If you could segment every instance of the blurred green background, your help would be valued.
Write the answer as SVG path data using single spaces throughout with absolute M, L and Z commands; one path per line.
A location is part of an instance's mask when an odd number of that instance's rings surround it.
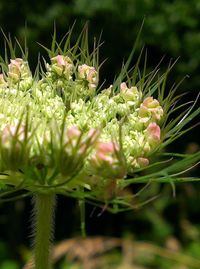
M 169 86 L 187 76 L 179 89 L 179 93 L 188 93 L 183 101 L 194 100 L 199 92 L 200 86 L 199 74 L 200 70 L 200 1 L 194 0 L 97 0 L 74 0 L 65 1 L 41 0 L 36 2 L 24 0 L 0 0 L 0 26 L 6 34 L 10 33 L 12 37 L 16 36 L 21 43 L 26 35 L 29 51 L 29 59 L 32 70 L 37 65 L 38 53 L 45 54 L 44 50 L 36 43 L 38 42 L 48 47 L 51 41 L 54 25 L 56 24 L 58 39 L 61 39 L 71 26 L 75 23 L 73 39 L 75 40 L 87 21 L 89 25 L 90 43 L 92 47 L 93 37 L 98 37 L 102 34 L 101 40 L 105 41 L 100 50 L 100 56 L 101 60 L 107 59 L 101 70 L 100 77 L 101 81 L 105 81 L 105 86 L 109 86 L 112 82 L 116 73 L 120 70 L 123 60 L 127 58 L 135 41 L 144 17 L 145 21 L 135 59 L 137 58 L 143 46 L 147 49 L 148 57 L 148 67 L 151 71 L 164 56 L 160 69 L 167 68 L 170 61 L 179 58 L 169 78 Z M 88 204 L 86 218 L 88 236 L 105 236 L 123 238 L 130 238 L 139 242 L 148 241 L 153 245 L 163 247 L 164 254 L 158 251 L 152 254 L 149 246 L 141 258 L 130 262 L 123 257 L 128 253 L 122 254 L 121 248 L 117 248 L 106 256 L 107 262 L 107 267 L 88 264 L 86 268 L 167 268 L 177 269 L 200 268 L 200 216 L 200 183 L 194 183 L 176 184 L 176 197 L 172 196 L 172 189 L 170 185 L 152 184 L 146 188 L 135 201 L 136 206 L 150 198 L 158 196 L 155 200 L 135 210 L 115 215 L 110 214 Z M 31 225 L 31 198 L 11 203 L 0 205 L 0 269 L 20 269 L 29 256 Z M 59 197 L 56 215 L 56 226 L 55 241 L 57 242 L 80 235 L 78 208 L 75 200 Z M 170 149 L 181 153 L 192 153 L 199 150 L 199 127 L 174 143 Z M 56 268 L 80 268 L 78 262 L 73 261 L 67 264 L 64 258 Z M 4 46 L 3 35 L 1 35 L 0 52 L 4 55 Z M 167 251 L 171 249 L 175 253 L 182 254 L 173 259 Z M 196 167 L 192 172 L 195 176 L 200 176 L 199 167 Z M 137 192 L 141 187 L 136 185 L 132 192 Z M 190 256 L 191 260 L 187 258 L 184 254 Z M 94 243 L 94 256 L 96 255 Z M 81 255 L 75 257 L 79 260 Z M 115 267 L 111 266 L 116 261 Z

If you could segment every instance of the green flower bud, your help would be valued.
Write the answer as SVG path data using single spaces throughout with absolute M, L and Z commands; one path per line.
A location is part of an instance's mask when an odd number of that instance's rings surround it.
M 132 162 L 131 161 L 131 165 L 135 168 L 141 168 L 149 165 L 149 160 L 148 159 L 143 157 L 138 157 L 140 158 L 134 158 Z

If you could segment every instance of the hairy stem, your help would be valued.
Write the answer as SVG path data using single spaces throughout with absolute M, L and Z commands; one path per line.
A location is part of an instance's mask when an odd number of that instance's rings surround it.
M 50 269 L 52 268 L 51 257 L 51 246 L 53 234 L 53 216 L 55 204 L 55 195 L 53 194 L 36 194 L 34 202 L 34 211 L 35 217 L 34 230 L 35 228 L 34 237 L 35 235 L 34 242 L 34 269 Z

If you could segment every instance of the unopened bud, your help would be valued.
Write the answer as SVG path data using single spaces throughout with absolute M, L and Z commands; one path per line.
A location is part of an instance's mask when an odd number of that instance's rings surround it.
M 149 165 L 149 160 L 148 159 L 143 157 L 138 157 L 140 158 L 134 158 L 134 160 L 132 162 L 132 166 L 135 168 L 141 168 Z
M 147 128 L 146 131 L 146 138 L 149 144 L 151 145 L 155 145 L 159 144 L 160 140 L 161 130 L 160 132 L 160 127 L 155 123 L 150 123 Z
M 139 98 L 139 93 L 137 87 L 133 86 L 135 87 L 128 88 L 128 87 L 125 82 L 124 82 L 120 84 L 120 94 L 126 102 L 127 101 L 137 101 Z
M 67 135 L 69 139 L 76 139 L 81 135 L 81 131 L 75 126 L 71 127 L 67 130 Z
M 98 82 L 98 74 L 95 68 L 87 65 L 85 64 L 81 65 L 79 65 L 78 68 L 78 75 L 80 79 L 84 79 L 84 80 L 88 81 L 88 87 L 91 89 L 96 89 Z
M 10 60 L 10 64 L 8 66 L 9 69 L 8 74 L 8 78 L 12 80 L 12 81 L 16 83 L 17 82 L 21 80 L 19 79 L 24 79 L 30 77 L 31 77 L 30 68 L 29 70 L 28 64 L 27 62 L 20 58 L 15 58 L 17 59 L 12 59 Z
M 121 161 L 120 160 L 118 155 L 119 155 L 119 145 L 113 142 L 99 142 L 96 147 L 96 151 L 91 158 L 91 163 L 95 172 L 93 173 L 104 177 L 115 178 L 119 178 L 124 177 L 126 173 Z
M 51 70 L 55 72 L 57 75 L 62 76 L 62 74 L 65 78 L 70 79 L 73 72 L 74 66 L 72 61 L 68 56 L 58 55 L 52 58 L 51 59 L 52 64 L 51 66 Z
M 142 118 L 147 118 L 152 119 L 158 121 L 160 121 L 163 115 L 163 110 L 158 101 L 158 100 L 152 98 L 154 97 L 147 97 L 140 106 L 139 111 L 139 116 Z

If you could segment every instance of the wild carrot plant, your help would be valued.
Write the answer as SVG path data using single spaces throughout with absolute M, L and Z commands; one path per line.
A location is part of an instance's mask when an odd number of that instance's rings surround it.
M 194 166 L 200 159 L 200 153 L 189 155 L 180 155 L 163 152 L 163 148 L 188 131 L 190 127 L 185 127 L 191 120 L 199 114 L 200 108 L 193 110 L 195 102 L 187 104 L 181 104 L 179 97 L 174 95 L 177 86 L 172 87 L 168 94 L 165 91 L 167 79 L 171 66 L 160 76 L 157 69 L 149 73 L 146 72 L 146 58 L 142 72 L 139 68 L 141 55 L 133 69 L 129 68 L 134 48 L 127 62 L 123 65 L 120 73 L 110 87 L 106 89 L 100 84 L 99 71 L 101 65 L 99 61 L 99 44 L 94 44 L 93 52 L 88 52 L 88 32 L 84 30 L 75 44 L 71 45 L 70 39 L 72 31 L 58 44 L 54 33 L 52 44 L 50 49 L 45 48 L 49 56 L 49 61 L 40 62 L 34 74 L 29 69 L 27 49 L 23 50 L 17 41 L 21 54 L 20 59 L 16 54 L 11 40 L 5 37 L 7 42 L 5 59 L 1 58 L 0 91 L 0 159 L 1 201 L 9 201 L 31 195 L 34 201 L 34 232 L 33 269 L 52 269 L 51 254 L 51 247 L 53 232 L 53 217 L 56 195 L 64 195 L 73 197 L 79 201 L 82 219 L 84 219 L 84 203 L 88 201 L 95 204 L 106 208 L 112 212 L 116 212 L 132 208 L 130 193 L 123 192 L 130 184 L 154 182 L 167 182 L 173 184 L 177 181 L 192 181 L 200 179 L 184 176 L 184 171 Z M 174 163 L 166 162 L 170 155 L 178 160 Z M 183 109 L 177 117 L 173 119 L 173 113 Z M 158 161 L 152 163 L 152 156 L 156 156 Z M 84 235 L 84 222 L 81 229 Z

